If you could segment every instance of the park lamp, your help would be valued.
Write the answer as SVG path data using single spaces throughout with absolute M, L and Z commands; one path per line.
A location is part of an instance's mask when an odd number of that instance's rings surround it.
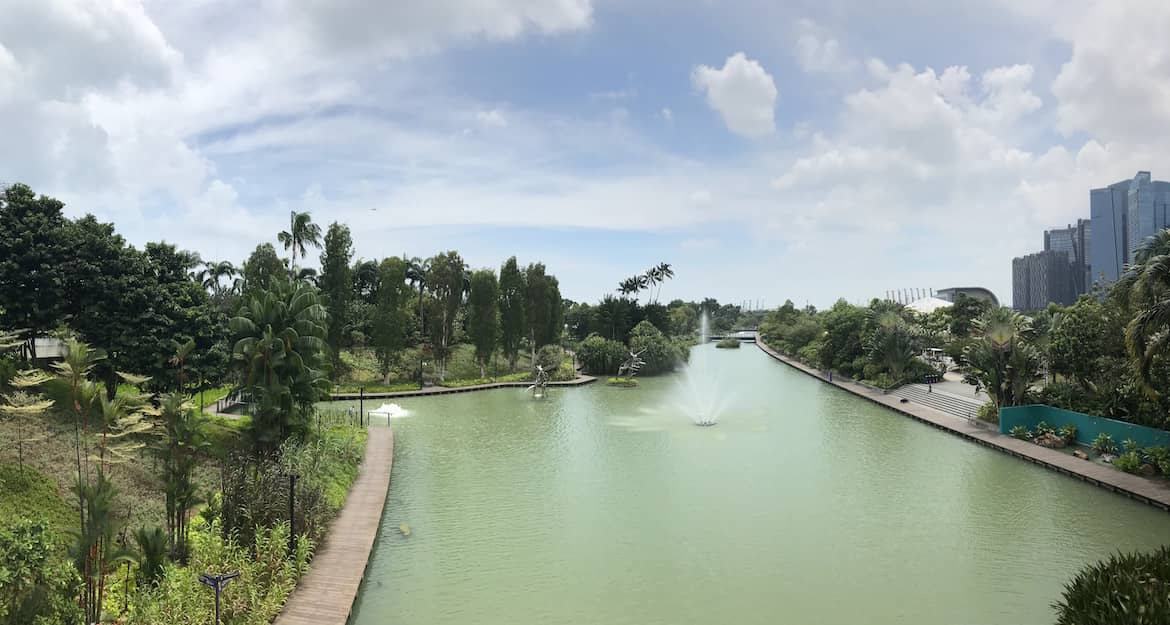
M 215 589 L 215 606 L 214 625 L 220 625 L 220 597 L 222 589 L 226 587 L 227 583 L 241 574 L 238 572 L 215 575 L 206 573 L 200 574 L 198 579 L 201 583 Z

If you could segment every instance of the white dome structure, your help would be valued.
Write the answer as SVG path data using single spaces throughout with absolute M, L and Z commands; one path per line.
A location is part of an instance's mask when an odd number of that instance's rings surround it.
M 917 312 L 924 314 L 929 314 L 939 309 L 953 306 L 952 302 L 935 297 L 925 297 L 910 303 L 906 307 Z

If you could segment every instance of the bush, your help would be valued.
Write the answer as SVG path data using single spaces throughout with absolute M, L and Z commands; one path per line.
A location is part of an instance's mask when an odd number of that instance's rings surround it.
M 0 532 L 0 623 L 44 625 L 81 622 L 82 614 L 75 600 L 79 593 L 80 579 L 72 564 L 59 555 L 57 547 L 59 541 L 46 521 L 25 519 Z
M 993 402 L 987 402 L 978 408 L 976 414 L 978 420 L 992 424 L 999 424 L 999 411 Z
M 628 355 L 626 347 L 620 342 L 607 339 L 596 334 L 592 334 L 579 343 L 576 350 L 578 359 L 586 371 L 595 375 L 603 375 L 616 373 L 618 368 Z
M 559 345 L 544 345 L 537 351 L 534 365 L 538 365 L 551 375 L 559 368 L 564 359 L 564 351 Z
M 1056 433 L 1055 429 L 1051 426 L 1045 421 L 1040 421 L 1035 427 L 1035 433 L 1036 437 L 1048 435 L 1053 435 Z
M 1151 464 L 1155 465 L 1159 472 L 1170 477 L 1170 448 L 1163 446 L 1155 446 L 1145 450 Z
M 1140 453 L 1140 447 L 1136 441 L 1131 438 L 1126 438 L 1122 443 L 1122 450 L 1125 452 L 1131 452 Z
M 290 472 L 300 476 L 296 488 L 294 516 L 297 533 L 303 533 L 315 542 L 323 536 L 328 524 L 340 509 L 357 472 L 364 447 L 365 433 L 360 430 L 344 427 L 328 430 L 313 440 L 300 443 L 286 442 L 275 455 L 253 460 L 243 457 L 227 464 L 223 474 L 222 527 L 226 535 L 235 535 L 243 545 L 253 542 L 257 527 L 273 527 L 288 520 L 288 476 Z
M 630 350 L 634 352 L 639 352 L 645 363 L 640 373 L 647 374 L 652 374 L 669 372 L 686 362 L 689 356 L 689 350 L 684 342 L 669 339 L 653 325 L 647 321 L 642 321 L 631 331 Z
M 1058 431 L 1059 436 L 1068 444 L 1072 444 L 1076 441 L 1077 429 L 1075 425 L 1071 424 L 1067 424 L 1060 427 Z
M 248 547 L 243 547 L 230 533 L 227 538 L 217 523 L 209 526 L 197 520 L 191 534 L 191 562 L 186 568 L 167 563 L 156 587 L 144 591 L 135 602 L 128 621 L 129 625 L 154 625 L 162 623 L 210 623 L 214 604 L 214 593 L 198 581 L 198 574 L 205 572 L 239 572 L 240 576 L 227 585 L 221 595 L 221 622 L 236 625 L 267 625 L 278 615 L 300 576 L 306 571 L 312 543 L 304 537 L 297 538 L 294 559 L 287 558 L 289 525 L 281 524 L 269 529 L 259 529 Z
M 1170 548 L 1164 546 L 1155 552 L 1112 555 L 1109 560 L 1093 564 L 1083 569 L 1065 587 L 1060 601 L 1053 605 L 1057 613 L 1057 625 L 1102 625 L 1135 624 L 1154 625 L 1167 623 L 1170 612 Z
M 1016 439 L 1025 440 L 1031 440 L 1032 436 L 1028 428 L 1022 425 L 1018 425 L 1011 428 L 1009 432 L 1009 435 Z
M 1117 448 L 1112 438 L 1109 434 L 1102 432 L 1094 439 L 1092 446 L 1093 450 L 1100 454 L 1116 454 Z
M 1140 472 L 1143 463 L 1141 457 L 1136 451 L 1126 451 L 1113 460 L 1113 466 L 1118 469 L 1126 472 L 1136 474 Z
M 734 338 L 725 338 L 716 343 L 716 348 L 727 349 L 738 349 L 741 347 L 741 343 L 738 339 Z
M 638 381 L 634 378 L 620 377 L 609 377 L 606 383 L 611 386 L 628 387 L 634 387 L 638 385 Z
M 525 372 L 511 374 L 493 377 L 455 380 L 447 380 L 443 382 L 443 387 L 456 388 L 494 383 L 521 382 L 532 380 L 532 373 Z

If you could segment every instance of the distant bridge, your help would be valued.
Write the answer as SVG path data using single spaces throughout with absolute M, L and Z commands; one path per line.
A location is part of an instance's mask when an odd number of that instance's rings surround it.
M 708 340 L 722 340 L 726 338 L 733 338 L 745 342 L 756 343 L 758 331 L 754 329 L 748 329 L 736 330 L 730 333 L 724 334 L 714 334 L 708 336 Z

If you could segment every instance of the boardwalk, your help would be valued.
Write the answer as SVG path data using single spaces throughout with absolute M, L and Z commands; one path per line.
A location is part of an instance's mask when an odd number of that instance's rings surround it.
M 360 398 L 373 399 L 412 397 L 436 395 L 487 390 L 501 388 L 525 388 L 532 385 L 532 381 L 521 381 L 519 382 L 500 382 L 458 387 L 430 386 L 417 390 L 389 392 L 374 392 L 361 394 L 352 392 L 331 394 L 331 400 L 356 400 Z M 595 377 L 579 374 L 576 379 L 565 381 L 552 381 L 547 384 L 554 387 L 579 386 L 597 381 Z
M 389 486 L 393 456 L 393 435 L 390 427 L 374 427 L 369 429 L 364 460 L 340 514 L 333 522 L 323 546 L 318 549 L 307 573 L 301 580 L 281 613 L 275 621 L 275 625 L 345 625 L 364 575 L 368 557 L 377 534 Z
M 932 426 L 963 437 L 971 441 L 1126 496 L 1170 512 L 1170 487 L 1165 483 L 1126 473 L 1111 467 L 1080 459 L 1058 450 L 1049 449 L 986 429 L 969 420 L 953 416 L 913 402 L 902 404 L 898 398 L 873 387 L 851 381 L 827 380 L 820 371 L 779 354 L 761 342 L 757 342 L 758 347 L 771 357 L 834 386 Z

